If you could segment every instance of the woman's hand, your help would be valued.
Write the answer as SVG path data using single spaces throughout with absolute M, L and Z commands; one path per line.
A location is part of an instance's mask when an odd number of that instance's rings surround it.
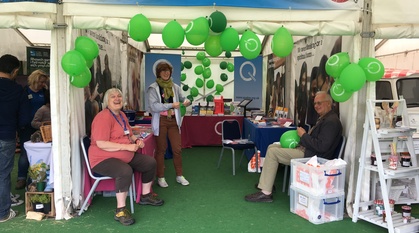
M 172 104 L 172 107 L 175 109 L 179 109 L 180 107 L 180 103 L 178 102 L 176 102 Z

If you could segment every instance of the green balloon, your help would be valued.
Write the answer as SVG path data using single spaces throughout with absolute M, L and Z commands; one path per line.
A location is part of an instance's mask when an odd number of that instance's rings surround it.
M 205 42 L 204 49 L 205 47 L 205 50 L 210 56 L 215 57 L 219 56 L 222 53 L 223 49 L 221 48 L 220 41 L 220 36 L 218 35 L 210 35 Z
M 206 67 L 210 66 L 211 64 L 211 60 L 209 58 L 205 58 L 202 60 L 202 64 Z
M 220 75 L 220 79 L 225 82 L 226 81 L 228 80 L 228 75 L 224 73 L 223 73 Z
M 227 64 L 227 69 L 229 72 L 233 72 L 234 70 L 234 64 L 230 62 Z
M 240 41 L 239 36 L 239 34 L 235 28 L 229 27 L 223 31 L 220 37 L 220 44 L 222 49 L 226 51 L 232 51 L 236 50 L 237 46 L 238 46 Z
M 215 80 L 210 79 L 212 80 L 208 80 L 206 83 L 206 87 L 209 89 L 213 88 L 215 84 L 214 81 Z
M 163 28 L 162 35 L 162 39 L 165 45 L 170 48 L 177 48 L 182 45 L 184 41 L 185 35 L 184 29 L 182 27 L 176 20 L 172 20 Z
M 203 73 L 204 67 L 201 65 L 197 65 L 194 69 L 195 74 L 200 75 Z
M 196 56 L 197 60 L 203 61 L 201 60 L 205 59 L 206 55 L 205 52 L 201 51 L 197 53 Z
M 212 31 L 218 33 L 222 32 L 226 28 L 227 22 L 227 20 L 225 16 L 222 12 L 216 11 L 210 15 L 210 16 L 208 20 L 209 26 Z
M 213 95 L 209 95 L 206 97 L 206 101 L 209 102 L 213 102 L 214 98 L 214 96 Z
M 192 95 L 188 95 L 186 98 L 190 100 L 192 103 L 194 100 L 194 99 Z
M 226 51 L 225 54 L 226 57 L 229 58 L 232 56 L 231 52 L 230 51 Z
M 365 58 L 361 58 L 358 62 L 359 66 L 364 70 L 366 76 L 366 80 L 369 81 L 376 81 L 382 78 L 385 72 L 383 63 L 382 62 L 375 58 L 369 57 L 363 57 Z
M 90 68 L 93 66 L 94 61 L 92 60 L 86 60 L 86 65 L 89 69 Z
M 204 83 L 203 79 L 199 78 L 197 78 L 195 82 L 195 84 L 198 88 L 202 88 L 204 84 Z
M 181 63 L 181 71 L 185 70 L 184 69 L 184 65 L 185 64 Z
M 271 44 L 271 48 L 274 54 L 279 57 L 285 57 L 289 55 L 292 51 L 294 44 L 294 42 L 292 36 L 286 28 L 282 26 L 275 33 L 272 40 Z
M 206 41 L 208 37 L 209 33 L 209 25 L 207 19 L 204 17 L 198 17 L 192 21 L 188 24 L 185 31 L 186 39 L 191 45 L 195 45 L 196 46 L 200 45 Z
M 221 69 L 224 70 L 227 68 L 227 62 L 223 61 L 222 61 L 219 66 L 220 66 Z
M 207 79 L 211 77 L 212 73 L 210 68 L 208 67 L 204 69 L 203 74 L 202 74 L 205 79 Z
M 190 87 L 190 95 L 192 95 L 194 97 L 198 96 L 199 92 L 197 88 L 196 87 L 192 87 L 191 89 Z
M 63 69 L 68 75 L 73 76 L 77 76 L 84 72 L 87 65 L 86 61 L 83 55 L 79 52 L 75 50 L 70 50 L 64 54 L 61 60 L 61 65 Z
M 84 57 L 86 60 L 93 61 L 99 54 L 99 48 L 97 42 L 92 39 L 86 36 L 80 36 L 76 38 L 75 43 L 75 50 L 80 52 Z
M 342 71 L 350 64 L 350 60 L 349 55 L 347 52 L 342 52 L 334 54 L 330 57 L 329 57 L 325 65 L 326 73 L 334 78 L 338 78 L 341 74 Z
M 362 88 L 366 81 L 366 76 L 364 71 L 358 64 L 352 63 L 351 63 L 344 68 L 340 75 L 339 80 L 340 83 L 345 90 L 345 91 L 350 92 L 354 92 L 359 90 Z
M 128 31 L 129 35 L 133 40 L 141 42 L 147 40 L 151 33 L 151 24 L 147 17 L 146 17 L 142 14 L 138 14 L 136 15 L 130 19 L 128 27 Z
M 300 137 L 298 135 L 297 130 L 289 130 L 282 134 L 280 138 L 281 147 L 284 148 L 296 148 L 298 145 L 300 141 Z
M 352 95 L 352 93 L 351 92 L 347 92 L 343 87 L 338 81 L 335 81 L 332 85 L 330 89 L 331 98 L 337 102 L 344 102 L 350 99 Z
M 85 69 L 81 74 L 73 76 L 71 76 L 70 81 L 70 83 L 74 86 L 79 88 L 83 88 L 87 86 L 90 83 L 91 79 L 91 73 L 89 69 L 90 68 L 85 67 Z
M 187 92 L 186 91 L 190 88 L 189 87 L 188 85 L 183 85 L 182 87 L 183 91 Z
M 182 118 L 186 113 L 186 108 L 182 102 L 180 105 L 180 111 Z
M 262 49 L 260 40 L 258 36 L 253 32 L 249 30 L 246 30 L 243 34 L 240 40 L 239 45 L 239 49 L 244 58 L 250 60 L 254 59 L 260 55 Z
M 192 67 L 192 63 L 189 61 L 185 61 L 184 64 L 184 66 L 186 69 L 190 69 Z
M 216 86 L 216 90 L 218 93 L 222 93 L 224 89 L 224 86 L 220 84 L 217 84 Z
M 185 81 L 187 77 L 185 73 L 182 73 L 181 76 L 181 81 Z

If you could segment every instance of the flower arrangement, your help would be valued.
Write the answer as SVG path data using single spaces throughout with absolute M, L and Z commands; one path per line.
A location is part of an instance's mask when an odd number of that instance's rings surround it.
M 49 167 L 46 163 L 42 162 L 38 163 L 37 163 L 31 166 L 30 167 L 28 173 L 33 182 L 44 182 L 46 179 L 47 173 L 47 169 L 48 171 Z
M 382 107 L 384 110 L 385 117 L 387 121 L 389 121 L 390 128 L 394 128 L 393 121 L 394 116 L 397 111 L 397 110 L 399 103 L 400 102 L 394 102 L 394 104 L 390 107 L 389 103 L 387 102 L 383 102 L 382 105 Z

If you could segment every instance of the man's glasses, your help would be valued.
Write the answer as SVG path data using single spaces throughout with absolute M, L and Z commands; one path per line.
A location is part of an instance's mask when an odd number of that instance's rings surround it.
M 326 100 L 322 100 L 324 101 L 320 101 L 314 102 L 315 107 L 317 105 L 320 105 L 324 102 L 326 102 Z

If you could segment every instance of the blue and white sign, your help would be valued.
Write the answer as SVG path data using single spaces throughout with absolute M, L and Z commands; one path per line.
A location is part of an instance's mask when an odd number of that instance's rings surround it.
M 246 107 L 251 108 L 262 108 L 262 58 L 263 57 L 259 56 L 252 60 L 248 60 L 243 57 L 238 57 L 234 58 L 234 101 L 240 101 L 244 99 L 250 99 L 254 100 Z

